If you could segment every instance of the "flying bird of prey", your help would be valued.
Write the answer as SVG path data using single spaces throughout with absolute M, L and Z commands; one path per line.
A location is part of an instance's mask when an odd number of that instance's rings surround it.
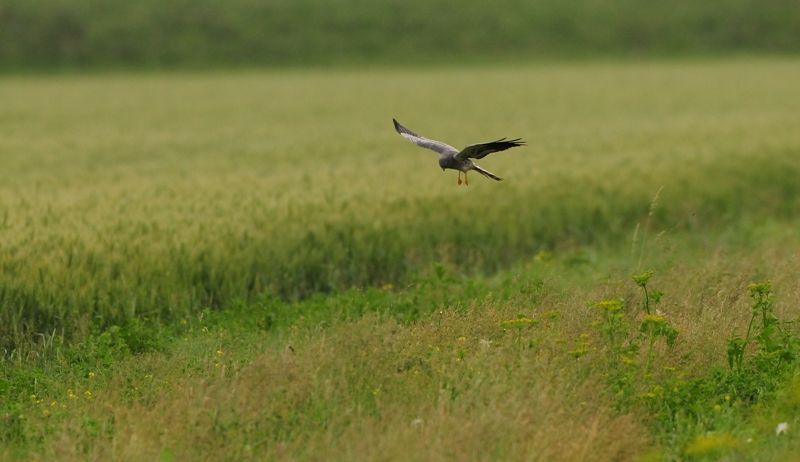
M 415 133 L 401 125 L 397 120 L 393 119 L 395 129 L 402 136 L 418 146 L 432 150 L 439 153 L 439 164 L 443 171 L 447 169 L 453 169 L 459 171 L 458 185 L 462 185 L 461 173 L 464 172 L 464 182 L 468 187 L 467 172 L 473 170 L 487 177 L 499 181 L 503 179 L 477 165 L 470 159 L 481 159 L 492 153 L 506 150 L 511 148 L 525 145 L 521 139 L 507 140 L 503 138 L 495 141 L 470 145 L 459 151 L 459 150 L 443 142 L 426 138 Z

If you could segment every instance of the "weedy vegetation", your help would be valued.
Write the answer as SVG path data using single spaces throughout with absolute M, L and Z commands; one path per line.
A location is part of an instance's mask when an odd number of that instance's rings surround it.
M 790 60 L 740 60 L 633 64 L 584 63 L 554 66 L 388 71 L 295 71 L 83 76 L 3 77 L 0 90 L 0 337 L 0 457 L 9 460 L 717 460 L 791 460 L 800 448 L 800 356 L 797 213 L 800 208 L 799 66 Z M 434 155 L 411 147 L 391 130 L 392 115 L 428 135 L 462 145 L 498 136 L 525 136 L 530 147 L 491 158 L 491 168 L 508 173 L 504 183 L 476 182 L 462 189 L 436 167 Z

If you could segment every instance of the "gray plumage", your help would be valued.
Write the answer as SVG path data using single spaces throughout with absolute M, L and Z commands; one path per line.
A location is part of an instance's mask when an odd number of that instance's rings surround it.
M 458 185 L 462 184 L 460 175 L 463 171 L 466 181 L 466 173 L 472 169 L 487 177 L 499 181 L 503 180 L 494 174 L 478 166 L 470 159 L 481 159 L 492 153 L 506 150 L 511 148 L 525 145 L 520 138 L 509 140 L 503 138 L 495 141 L 470 145 L 461 150 L 455 148 L 443 142 L 426 138 L 411 131 L 400 124 L 397 120 L 393 119 L 395 129 L 402 136 L 418 146 L 432 150 L 439 153 L 439 164 L 442 169 L 453 169 L 459 172 Z

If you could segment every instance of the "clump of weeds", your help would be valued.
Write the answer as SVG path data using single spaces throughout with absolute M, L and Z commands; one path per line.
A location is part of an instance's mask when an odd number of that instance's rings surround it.
M 751 303 L 751 316 L 743 337 L 733 332 L 728 342 L 726 363 L 720 357 L 720 366 L 698 375 L 695 371 L 682 370 L 679 364 L 670 364 L 670 355 L 658 353 L 672 350 L 680 333 L 657 307 L 665 293 L 649 287 L 654 272 L 643 272 L 632 276 L 633 282 L 641 289 L 642 297 L 637 310 L 627 310 L 623 299 L 605 299 L 593 304 L 600 314 L 594 325 L 602 345 L 599 349 L 601 370 L 608 391 L 621 411 L 640 410 L 652 421 L 654 442 L 661 447 L 660 458 L 664 460 L 705 460 L 735 455 L 745 447 L 751 447 L 756 429 L 747 422 L 756 404 L 769 402 L 794 375 L 800 355 L 800 339 L 791 328 L 791 322 L 779 319 L 775 313 L 772 287 L 769 282 L 752 283 L 747 288 Z M 662 340 L 666 349 L 657 347 Z M 570 353 L 578 359 L 586 353 L 579 355 Z

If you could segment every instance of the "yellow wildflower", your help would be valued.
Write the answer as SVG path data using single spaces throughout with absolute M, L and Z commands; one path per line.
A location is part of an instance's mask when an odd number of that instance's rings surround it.
M 648 271 L 630 276 L 637 286 L 641 287 L 645 287 L 650 278 L 654 275 L 653 271 Z
M 519 315 L 518 318 L 514 319 L 506 320 L 501 322 L 501 326 L 507 328 L 520 328 L 537 324 L 537 321 L 528 317 L 523 315 Z
M 619 299 L 604 299 L 606 300 L 601 300 L 595 303 L 595 306 L 600 309 L 609 313 L 616 313 L 622 311 L 623 307 L 623 302 Z

